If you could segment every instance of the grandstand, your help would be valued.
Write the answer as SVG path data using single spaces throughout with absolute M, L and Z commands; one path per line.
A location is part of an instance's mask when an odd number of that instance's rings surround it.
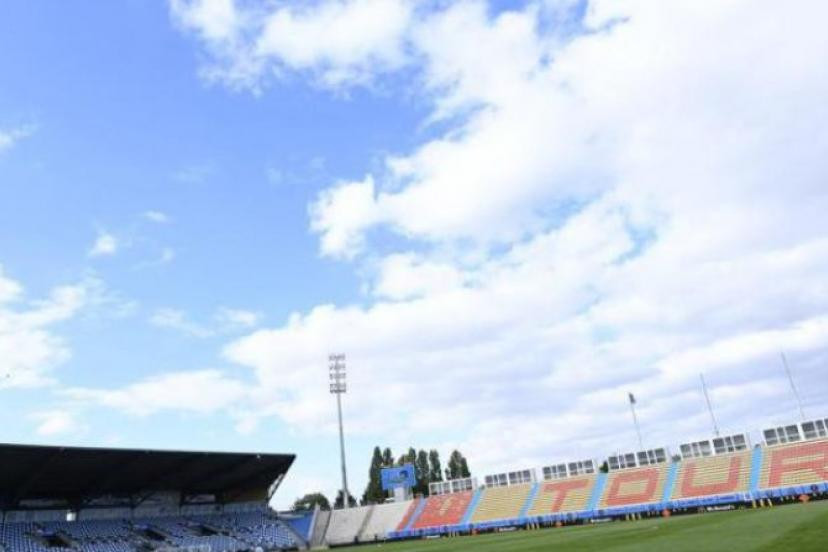
M 581 512 L 589 509 L 589 501 L 596 482 L 596 476 L 575 477 L 562 480 L 540 483 L 534 497 L 527 511 L 527 515 L 532 518 L 565 512 Z
M 693 511 L 701 508 L 752 507 L 770 501 L 828 497 L 828 419 L 764 430 L 765 441 L 752 447 L 746 434 L 731 435 L 680 445 L 681 455 L 672 458 L 667 447 L 613 455 L 607 458 L 607 472 L 599 472 L 591 460 L 558 464 L 543 468 L 544 480 L 511 479 L 504 474 L 486 477 L 486 484 L 473 492 L 447 493 L 412 502 L 397 528 L 388 532 L 388 538 L 407 538 L 438 534 L 471 533 L 508 527 L 525 527 L 556 523 L 578 523 L 598 519 L 624 519 Z
M 0 549 L 5 552 L 166 552 L 175 550 L 201 552 L 305 549 L 311 530 L 312 512 L 282 516 L 267 508 L 268 501 L 294 460 L 294 455 L 78 448 L 13 445 L 0 445 Z
M 672 494 L 672 500 L 683 500 L 711 496 L 728 495 L 734 493 L 748 493 L 752 452 L 736 452 L 718 456 L 685 460 L 679 466 L 677 476 L 678 483 L 674 487 Z
M 418 516 L 416 512 L 411 526 L 414 530 L 446 529 L 459 525 L 464 518 L 474 494 L 471 490 L 461 492 L 427 497 Z
M 369 514 L 369 518 L 364 528 L 359 536 L 359 541 L 366 542 L 381 540 L 385 540 L 390 531 L 399 526 L 414 502 L 413 500 L 407 500 L 388 504 L 376 505 Z
M 358 542 L 358 536 L 366 523 L 371 507 L 367 506 L 346 509 L 334 510 L 331 514 L 325 539 L 326 544 L 342 544 Z
M 0 445 L 2 525 L 0 529 L 0 552 L 228 552 L 301 549 L 437 535 L 465 534 L 514 528 L 684 513 L 706 508 L 747 507 L 805 497 L 828 497 L 828 422 L 822 420 L 764 430 L 765 440 L 752 447 L 746 433 L 680 444 L 681 455 L 672 456 L 667 447 L 610 455 L 601 471 L 592 459 L 542 467 L 543 480 L 537 480 L 534 469 L 487 475 L 482 486 L 473 477 L 431 484 L 431 496 L 329 511 L 277 513 L 265 506 L 295 458 L 290 455 L 273 455 L 112 450 Z
M 529 483 L 502 487 L 491 487 L 482 489 L 477 501 L 477 505 L 470 518 L 470 522 L 484 526 L 491 522 L 507 520 L 515 520 L 519 518 L 523 507 L 533 488 L 533 484 Z

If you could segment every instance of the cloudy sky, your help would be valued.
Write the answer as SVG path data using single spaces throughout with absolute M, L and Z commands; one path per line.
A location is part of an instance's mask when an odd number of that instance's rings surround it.
M 778 355 L 786 351 L 809 416 L 828 415 L 828 43 L 826 2 L 562 0 L 535 1 L 325 0 L 298 3 L 231 0 L 73 2 L 12 0 L 0 14 L 0 441 L 60 444 L 297 452 L 298 461 L 276 500 L 281 507 L 306 490 L 333 493 L 339 482 L 334 403 L 327 390 L 327 353 L 347 352 L 350 388 L 345 403 L 352 491 L 361 493 L 373 444 L 464 450 L 476 475 L 635 449 L 626 392 L 636 393 L 646 446 L 671 445 L 712 434 L 698 380 L 704 372 L 720 423 L 727 431 L 751 431 L 798 416 Z

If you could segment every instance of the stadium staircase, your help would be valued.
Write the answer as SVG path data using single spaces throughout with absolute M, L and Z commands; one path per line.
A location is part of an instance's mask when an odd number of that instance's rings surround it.
M 289 532 L 294 542 L 295 546 L 298 550 L 309 550 L 308 538 L 307 534 L 303 535 L 301 533 L 294 525 L 289 523 L 281 522 L 286 531 Z
M 318 548 L 323 546 L 325 541 L 325 537 L 328 527 L 330 521 L 331 513 L 329 510 L 325 510 L 317 509 L 309 544 L 312 549 Z
M 370 507 L 366 506 L 335 510 L 333 510 L 325 538 L 326 543 L 336 545 L 357 543 L 359 531 L 362 527 Z
M 414 500 L 404 501 L 405 502 L 381 504 L 375 506 L 372 510 L 364 527 L 359 534 L 359 540 L 362 542 L 372 542 L 386 539 L 389 533 L 393 532 L 400 524 Z
M 357 532 L 357 541 L 363 541 L 365 532 L 368 525 L 377 507 L 376 505 L 368 505 L 368 510 Z
M 422 498 L 416 498 L 411 504 L 402 520 L 398 526 L 397 531 L 409 531 L 420 516 L 426 504 L 426 499 Z
M 472 516 L 475 512 L 484 492 L 486 488 L 482 487 L 476 490 L 468 507 L 461 521 L 461 525 L 465 526 L 468 525 Z

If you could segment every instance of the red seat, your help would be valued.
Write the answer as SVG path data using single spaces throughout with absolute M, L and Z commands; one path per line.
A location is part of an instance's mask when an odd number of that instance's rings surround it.
M 464 492 L 433 496 L 429 497 L 425 506 L 421 514 L 414 524 L 413 529 L 421 529 L 431 527 L 438 527 L 448 525 L 455 525 L 460 523 L 472 499 L 473 493 L 470 491 Z

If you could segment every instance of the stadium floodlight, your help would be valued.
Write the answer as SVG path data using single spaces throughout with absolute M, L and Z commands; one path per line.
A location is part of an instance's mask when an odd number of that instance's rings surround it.
M 347 481 L 343 424 L 342 418 L 341 395 L 347 392 L 346 371 L 345 354 L 330 354 L 328 358 L 329 362 L 329 385 L 330 393 L 336 395 L 338 416 L 340 448 L 342 481 L 343 504 L 343 508 L 349 508 L 349 496 Z
M 794 382 L 786 356 L 782 351 L 781 355 L 783 366 L 793 395 L 798 407 L 800 418 L 802 422 L 806 421 L 806 416 L 799 393 Z
M 707 388 L 705 379 L 703 373 L 700 373 L 700 377 L 703 393 L 706 403 L 708 411 L 710 415 L 713 426 L 714 434 L 718 438 L 720 435 L 719 427 L 712 407 Z
M 638 439 L 640 450 L 644 450 L 643 440 L 642 437 L 640 427 L 637 416 L 635 406 L 637 404 L 637 400 L 632 392 L 628 392 L 628 397 L 633 420 L 636 432 Z

